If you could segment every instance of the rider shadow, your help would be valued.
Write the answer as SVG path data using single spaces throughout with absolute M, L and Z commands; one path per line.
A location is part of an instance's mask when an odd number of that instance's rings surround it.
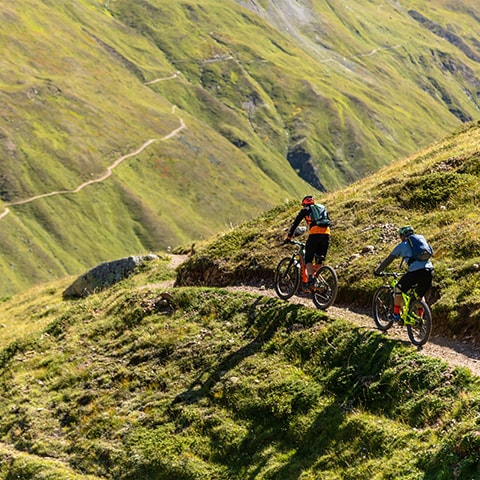
M 205 372 L 201 372 L 188 389 L 176 396 L 171 404 L 181 403 L 185 403 L 189 404 L 197 402 L 201 399 L 211 394 L 212 390 L 216 384 L 224 378 L 227 373 L 238 365 L 245 359 L 258 353 L 262 348 L 273 336 L 279 327 L 284 327 L 295 323 L 297 311 L 302 308 L 300 306 L 281 303 L 280 312 L 279 309 L 279 301 L 276 299 L 270 299 L 265 302 L 265 298 L 260 297 L 250 305 L 244 338 L 248 337 L 251 330 L 256 329 L 255 337 L 247 344 L 237 350 L 226 355 L 209 375 L 206 380 L 203 380 Z M 284 321 L 288 316 L 288 322 Z

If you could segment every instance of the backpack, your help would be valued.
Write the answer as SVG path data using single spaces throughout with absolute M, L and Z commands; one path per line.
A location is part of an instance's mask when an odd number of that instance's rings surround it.
M 312 220 L 312 225 L 321 226 L 329 226 L 331 222 L 330 222 L 326 208 L 320 204 L 311 204 L 310 207 L 310 211 L 309 215 Z
M 416 234 L 411 234 L 407 240 L 410 245 L 412 249 L 412 255 L 407 262 L 408 266 L 416 260 L 421 261 L 427 261 L 433 254 L 433 250 L 426 240 L 424 236 Z

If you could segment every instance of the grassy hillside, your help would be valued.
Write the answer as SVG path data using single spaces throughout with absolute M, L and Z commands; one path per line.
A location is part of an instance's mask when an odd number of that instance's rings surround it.
M 366 1 L 346 7 L 314 0 L 292 13 L 290 3 L 275 2 L 288 20 L 288 30 L 268 11 L 272 4 L 256 2 L 258 9 L 252 12 L 250 2 L 207 0 L 133 2 L 129 0 L 81 0 L 76 2 L 19 0 L 2 9 L 0 92 L 0 197 L 2 201 L 0 245 L 0 289 L 5 296 L 33 285 L 82 271 L 102 261 L 187 244 L 243 222 L 280 203 L 312 191 L 338 189 L 439 138 L 464 121 L 478 118 L 478 7 L 462 1 L 453 7 L 438 0 L 425 6 L 410 3 L 379 5 Z
M 117 258 L 131 252 L 164 248 L 208 236 L 232 223 L 244 221 L 291 194 L 305 190 L 305 183 L 296 176 L 283 174 L 288 167 L 287 160 L 263 145 L 257 149 L 265 168 L 199 119 L 176 107 L 175 97 L 170 101 L 145 82 L 151 80 L 171 77 L 175 70 L 162 51 L 147 38 L 120 23 L 98 2 L 81 1 L 70 4 L 22 0 L 4 9 L 1 46 L 4 67 L 0 76 L 2 104 L 1 147 L 1 196 L 10 213 L 2 218 L 2 292 L 11 293 L 39 282 L 77 272 L 100 261 Z M 136 151 L 150 139 L 156 140 L 137 155 L 130 157 L 116 167 L 108 180 L 88 186 L 77 193 L 72 193 L 80 184 L 102 177 L 117 159 Z M 17 205 L 19 201 L 56 191 L 71 192 Z M 183 124 L 185 128 L 172 138 L 164 139 Z M 175 84 L 179 79 L 171 78 L 163 83 Z
M 480 399 L 478 380 L 462 369 L 452 369 L 442 362 L 418 355 L 411 346 L 387 339 L 383 335 L 356 328 L 344 321 L 331 321 L 325 313 L 274 299 L 210 288 L 164 288 L 161 283 L 170 276 L 166 256 L 118 285 L 82 300 L 65 302 L 60 295 L 68 280 L 27 292 L 3 304 L 0 362 L 0 478 L 73 480 L 222 479 L 415 479 L 469 479 L 478 476 L 478 403 Z
M 332 219 L 332 241 L 328 260 L 337 270 L 341 288 L 336 302 L 359 307 L 369 307 L 373 293 L 380 281 L 373 276 L 373 270 L 398 242 L 398 227 L 410 223 L 417 232 L 424 234 L 434 247 L 435 281 L 429 300 L 434 314 L 434 333 L 462 336 L 469 340 L 480 341 L 479 321 L 480 317 L 480 243 L 479 230 L 480 220 L 479 191 L 480 161 L 480 124 L 475 123 L 410 157 L 393 163 L 369 178 L 359 181 L 344 189 L 321 196 L 317 199 L 327 205 Z M 241 282 L 271 283 L 276 265 L 291 249 L 281 244 L 299 206 L 299 202 L 279 206 L 260 217 L 210 241 L 181 267 L 178 283 L 184 285 L 224 285 Z M 400 267 L 393 264 L 392 269 Z

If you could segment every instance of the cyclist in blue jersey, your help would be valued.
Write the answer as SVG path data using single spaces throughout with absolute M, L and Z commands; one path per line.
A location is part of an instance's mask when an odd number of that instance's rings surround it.
M 401 241 L 374 271 L 374 275 L 380 275 L 382 271 L 386 268 L 397 258 L 403 258 L 406 262 L 408 266 L 408 270 L 401 278 L 395 287 L 394 304 L 394 320 L 399 320 L 402 303 L 402 297 L 401 292 L 407 293 L 413 286 L 419 298 L 422 298 L 432 286 L 434 268 L 430 259 L 426 260 L 418 260 L 412 257 L 412 247 L 408 240 L 409 237 L 414 234 L 414 228 L 408 225 L 400 228 L 399 233 Z

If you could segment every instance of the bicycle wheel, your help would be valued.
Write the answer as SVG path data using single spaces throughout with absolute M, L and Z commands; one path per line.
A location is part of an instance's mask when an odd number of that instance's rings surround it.
M 431 312 L 427 304 L 422 300 L 416 299 L 412 299 L 408 313 L 409 317 L 415 319 L 415 324 L 406 324 L 408 335 L 412 343 L 417 346 L 422 346 L 427 342 L 430 336 L 432 328 L 432 323 Z
M 275 291 L 280 298 L 286 300 L 293 296 L 298 289 L 301 281 L 300 269 L 295 263 L 294 259 L 290 257 L 284 257 L 279 263 L 276 269 L 274 277 Z
M 319 268 L 315 274 L 315 277 L 313 293 L 313 301 L 316 307 L 320 309 L 326 309 L 334 303 L 338 292 L 338 279 L 335 270 L 330 266 L 324 265 Z
M 374 294 L 372 302 L 373 318 L 378 329 L 385 331 L 392 327 L 393 321 L 392 315 L 393 311 L 393 304 L 394 302 L 393 293 L 390 287 L 383 285 L 378 288 Z

